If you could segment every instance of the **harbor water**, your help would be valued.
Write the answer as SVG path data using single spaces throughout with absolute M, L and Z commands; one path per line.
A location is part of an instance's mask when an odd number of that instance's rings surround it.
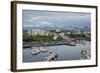
M 60 61 L 67 60 L 65 61 L 70 60 L 82 60 L 80 59 L 81 55 L 81 51 L 84 50 L 88 50 L 90 55 L 91 53 L 90 52 L 91 48 L 91 44 L 90 41 L 85 41 L 83 45 L 83 43 L 74 44 L 77 46 L 60 45 L 54 46 L 48 46 L 44 47 L 47 48 L 49 52 L 54 52 L 58 54 L 56 55 L 58 55 L 56 59 L 52 60 L 55 61 Z M 23 56 L 23 62 L 40 62 L 44 60 L 44 58 L 48 56 L 48 53 L 46 52 L 41 52 L 35 55 L 32 54 L 32 48 L 23 48 L 23 52 L 22 50 L 23 54 L 22 52 Z

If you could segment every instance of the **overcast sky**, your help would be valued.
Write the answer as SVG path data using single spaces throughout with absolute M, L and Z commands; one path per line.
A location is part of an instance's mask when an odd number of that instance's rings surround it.
M 91 22 L 90 19 L 91 21 L 91 14 L 89 13 L 84 13 L 80 12 L 82 13 L 78 12 L 63 12 L 49 11 L 42 11 L 28 10 L 23 10 L 23 17 L 22 15 L 23 22 L 22 20 L 23 24 L 23 27 L 38 27 L 36 28 L 41 27 L 49 27 L 53 28 L 51 27 L 61 28 L 65 27 L 74 26 L 78 27 L 79 25 L 79 27 L 82 26 L 90 26 Z

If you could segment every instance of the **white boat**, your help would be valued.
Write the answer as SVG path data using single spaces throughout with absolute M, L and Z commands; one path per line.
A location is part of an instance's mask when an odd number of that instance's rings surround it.
M 31 52 L 33 53 L 31 54 L 37 54 L 41 52 L 37 50 L 35 50 Z
M 41 52 L 48 52 L 48 49 L 44 47 L 41 47 L 39 48 Z
M 40 49 L 37 47 L 32 47 L 32 52 L 30 53 L 35 54 L 36 54 L 40 53 Z
M 50 61 L 54 60 L 57 56 L 58 55 L 54 52 L 49 52 L 47 57 L 45 57 L 45 61 Z

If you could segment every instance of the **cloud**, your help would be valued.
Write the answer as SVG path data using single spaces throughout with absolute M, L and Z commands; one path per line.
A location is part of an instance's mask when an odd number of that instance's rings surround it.
M 53 24 L 51 23 L 46 21 L 42 21 L 37 23 L 49 25 L 47 24 Z
M 23 25 L 23 27 L 33 27 L 33 25 Z
M 31 20 L 38 20 L 42 18 L 39 16 L 35 17 L 32 17 Z
M 22 21 L 27 22 L 31 22 L 33 20 L 29 19 L 25 19 Z
M 75 24 L 80 24 L 84 25 L 85 24 L 89 24 L 91 21 L 91 17 L 90 13 L 86 13 L 76 12 L 59 12 L 45 11 L 38 11 L 30 10 L 32 11 L 28 10 L 25 10 L 23 16 L 23 25 L 28 26 L 32 27 L 30 26 L 37 27 L 46 27 L 44 26 L 49 27 L 66 27 L 72 25 L 72 24 L 75 26 L 76 26 L 78 25 L 74 25 Z
M 35 16 L 31 17 L 33 16 L 25 18 L 24 17 L 24 21 L 37 21 L 41 19 L 41 17 L 37 16 Z

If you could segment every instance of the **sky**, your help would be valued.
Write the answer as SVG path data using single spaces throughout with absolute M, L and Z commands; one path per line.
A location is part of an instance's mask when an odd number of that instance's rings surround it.
M 54 11 L 46 11 L 32 10 L 23 10 L 22 13 L 23 11 L 22 16 L 22 20 L 23 28 L 26 27 L 41 28 L 60 28 L 64 29 L 62 28 L 75 27 L 79 27 L 90 26 L 91 22 L 91 14 L 89 13 L 75 12 L 68 12 Z

